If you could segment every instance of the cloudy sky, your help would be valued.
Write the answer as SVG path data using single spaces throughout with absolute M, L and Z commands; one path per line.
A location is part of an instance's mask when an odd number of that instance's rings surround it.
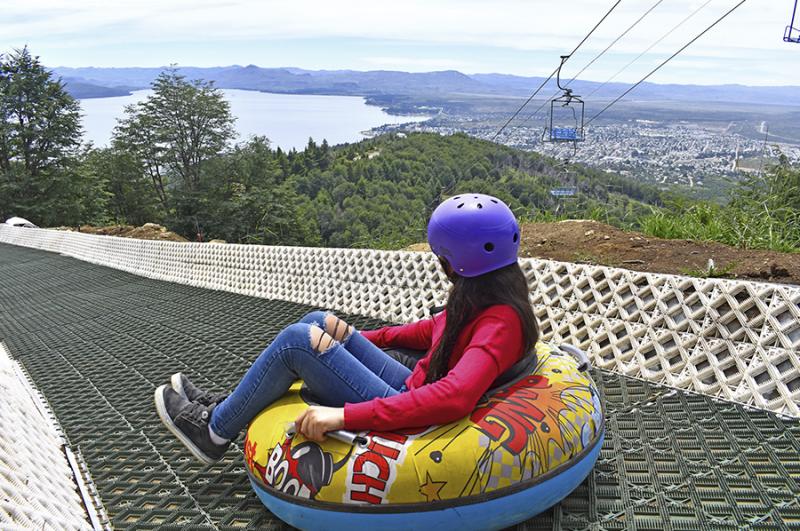
M 0 52 L 27 45 L 47 66 L 161 66 L 173 63 L 186 66 L 248 65 L 332 69 L 424 71 L 454 69 L 469 73 L 497 72 L 524 75 L 548 75 L 557 64 L 558 56 L 571 50 L 617 0 L 343 0 L 247 1 L 243 0 L 0 0 Z M 663 83 L 702 84 L 800 85 L 800 44 L 782 43 L 782 34 L 790 18 L 794 0 L 749 0 L 650 80 Z M 581 79 L 605 81 L 694 12 L 687 21 L 615 80 L 634 82 L 740 1 L 732 0 L 623 0 L 570 62 L 567 74 L 571 77 L 654 5 L 659 4 L 606 54 L 582 74 Z

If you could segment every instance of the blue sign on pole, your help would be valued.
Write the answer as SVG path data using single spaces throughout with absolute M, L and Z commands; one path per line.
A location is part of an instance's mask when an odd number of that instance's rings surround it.
M 558 197 L 567 197 L 576 195 L 577 189 L 571 186 L 570 188 L 559 188 L 551 189 L 550 192 L 551 196 Z

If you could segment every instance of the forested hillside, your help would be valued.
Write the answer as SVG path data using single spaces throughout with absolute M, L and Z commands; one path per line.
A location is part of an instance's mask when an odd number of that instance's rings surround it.
M 335 246 L 368 245 L 383 247 L 395 247 L 425 239 L 425 224 L 430 213 L 443 197 L 466 192 L 488 193 L 504 199 L 520 218 L 539 218 L 559 212 L 580 216 L 599 215 L 600 211 L 612 221 L 620 222 L 627 216 L 634 218 L 650 210 L 642 203 L 661 204 L 661 195 L 657 189 L 617 176 L 565 164 L 536 154 L 522 152 L 459 134 L 448 136 L 420 134 L 385 136 L 332 150 L 312 143 L 301 153 L 275 154 L 283 177 L 292 190 L 308 200 L 319 224 L 321 244 Z M 558 187 L 576 187 L 576 196 L 557 199 L 550 192 Z
M 647 206 L 663 203 L 659 190 L 621 177 L 563 163 L 535 154 L 522 152 L 462 135 L 445 136 L 421 134 L 391 135 L 333 148 L 310 140 L 303 152 L 272 150 L 265 138 L 254 138 L 207 161 L 192 187 L 174 177 L 171 185 L 153 186 L 152 168 L 144 172 L 121 140 L 114 149 L 94 150 L 85 163 L 92 168 L 88 173 L 107 178 L 107 215 L 109 221 L 134 223 L 159 222 L 192 240 L 222 238 L 229 242 L 325 246 L 397 248 L 425 239 L 425 226 L 432 209 L 445 197 L 465 192 L 485 192 L 504 199 L 520 218 L 543 219 L 554 216 L 593 217 L 618 224 L 638 219 L 652 210 Z M 557 187 L 575 187 L 575 196 L 558 199 L 549 193 Z
M 505 200 L 521 220 L 589 218 L 670 238 L 714 239 L 738 246 L 792 250 L 800 248 L 800 173 L 784 160 L 761 177 L 744 181 L 735 189 L 726 207 L 671 197 L 654 186 L 613 174 L 457 134 L 448 136 L 427 133 L 393 134 L 338 147 L 311 140 L 303 151 L 282 152 L 261 136 L 234 146 L 234 119 L 221 91 L 205 80 L 188 81 L 175 69 L 164 70 L 152 84 L 153 93 L 143 101 L 127 107 L 114 132 L 111 147 L 102 149 L 82 145 L 78 104 L 26 48 L 0 57 L 0 147 L 0 217 L 22 216 L 40 226 L 160 223 L 191 240 L 225 239 L 230 242 L 294 245 L 394 248 L 425 240 L 426 221 L 435 206 L 447 196 L 469 192 L 489 193 Z

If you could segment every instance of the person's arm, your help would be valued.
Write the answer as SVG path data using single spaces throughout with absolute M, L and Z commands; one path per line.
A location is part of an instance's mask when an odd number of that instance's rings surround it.
M 364 337 L 377 346 L 381 348 L 392 347 L 402 347 L 420 350 L 428 350 L 431 346 L 434 321 L 438 316 L 432 318 L 402 325 L 396 326 L 384 327 L 376 330 L 362 331 L 360 332 Z
M 360 333 L 378 347 L 401 346 L 409 348 L 426 349 L 430 348 L 434 318 L 404 325 L 389 327 L 368 331 L 360 331 Z M 344 408 L 335 408 L 320 406 L 310 406 L 301 413 L 295 420 L 296 429 L 309 439 L 319 442 L 323 440 L 326 432 L 342 429 L 344 425 Z
M 323 442 L 327 432 L 339 430 L 343 428 L 344 424 L 344 409 L 340 407 L 310 406 L 297 417 L 294 424 L 297 431 L 302 434 L 308 439 L 318 442 Z
M 460 419 L 470 413 L 495 379 L 519 360 L 521 353 L 521 323 L 514 312 L 513 317 L 492 315 L 482 318 L 460 361 L 440 380 L 388 398 L 378 398 L 362 403 L 346 404 L 344 410 L 344 428 L 350 430 L 391 430 L 448 423 Z

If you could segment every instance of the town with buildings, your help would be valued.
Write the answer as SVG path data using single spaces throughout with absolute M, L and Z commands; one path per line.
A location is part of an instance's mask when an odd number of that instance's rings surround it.
M 756 135 L 745 136 L 732 123 L 724 128 L 689 122 L 685 120 L 665 121 L 634 119 L 588 126 L 584 131 L 585 141 L 577 143 L 555 143 L 543 141 L 545 129 L 542 124 L 522 119 L 518 125 L 512 124 L 495 140 L 506 145 L 584 164 L 659 184 L 702 188 L 707 180 L 731 179 L 762 171 L 771 164 L 777 162 L 782 154 L 793 164 L 800 163 L 800 144 L 772 140 L 761 124 L 763 136 L 760 140 Z M 492 139 L 497 132 L 498 126 L 482 116 L 440 116 L 421 123 L 382 126 L 376 133 L 392 130 L 436 132 L 443 135 L 461 132 L 483 139 Z

